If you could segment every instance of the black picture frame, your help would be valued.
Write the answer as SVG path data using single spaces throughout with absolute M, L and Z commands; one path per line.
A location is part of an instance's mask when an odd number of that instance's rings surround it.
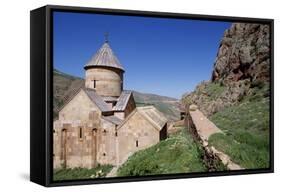
M 273 75 L 274 61 L 274 19 L 269 19 L 208 15 L 185 14 L 179 13 L 155 12 L 131 10 L 105 9 L 95 8 L 48 5 L 34 10 L 30 11 L 30 61 L 31 65 L 30 72 L 30 84 L 31 88 L 30 93 L 30 145 L 30 180 L 41 185 L 51 187 L 55 186 L 78 185 L 103 183 L 124 182 L 138 181 L 157 180 L 201 177 L 220 176 L 248 174 L 265 173 L 274 173 L 274 132 L 273 128 L 274 122 L 274 89 Z M 88 13 L 93 13 L 115 15 L 138 16 L 146 17 L 169 18 L 200 20 L 222 21 L 241 22 L 268 24 L 270 27 L 270 99 L 270 167 L 266 169 L 252 169 L 232 171 L 222 172 L 192 173 L 187 173 L 168 175 L 147 176 L 133 177 L 111 178 L 80 180 L 75 180 L 59 182 L 54 182 L 52 179 L 53 164 L 52 159 L 52 146 L 53 140 L 52 135 L 53 97 L 53 83 L 52 74 L 53 66 L 52 62 L 53 58 L 53 33 L 53 11 Z

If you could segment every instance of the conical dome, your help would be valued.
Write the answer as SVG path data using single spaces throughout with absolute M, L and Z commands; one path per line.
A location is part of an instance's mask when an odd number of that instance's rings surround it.
M 121 70 L 124 71 L 124 69 L 115 55 L 109 45 L 107 41 L 106 41 L 93 57 L 90 60 L 84 67 L 85 69 L 102 66 L 107 67 L 116 68 Z

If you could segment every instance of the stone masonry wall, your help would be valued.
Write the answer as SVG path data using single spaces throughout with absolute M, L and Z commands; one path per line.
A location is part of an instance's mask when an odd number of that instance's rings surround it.
M 120 96 L 121 93 L 123 89 L 123 73 L 119 70 L 110 69 L 102 68 L 90 68 L 92 69 L 87 69 L 85 75 L 85 85 L 88 89 L 89 88 L 95 89 L 97 93 L 101 96 Z M 94 80 L 96 80 L 96 87 L 94 88 Z
M 53 156 L 54 160 L 54 168 L 58 168 L 62 166 L 67 167 L 85 167 L 89 168 L 93 167 L 97 164 L 96 155 L 97 151 L 96 148 L 98 147 L 96 140 L 97 135 L 97 131 L 100 126 L 100 119 L 101 113 L 95 104 L 90 101 L 90 100 L 82 89 L 59 113 L 59 120 L 54 121 L 54 129 L 53 134 L 54 138 L 53 145 L 54 152 Z
M 226 154 L 222 152 L 217 150 L 214 146 L 209 145 L 209 144 L 208 140 L 210 136 L 216 133 L 222 133 L 222 131 L 212 122 L 205 116 L 203 114 L 197 107 L 196 105 L 191 105 L 189 108 L 185 121 L 185 123 L 187 127 L 189 132 L 190 132 L 194 139 L 201 143 L 202 146 L 204 150 L 204 159 L 205 163 L 210 171 L 215 171 L 216 169 L 216 162 L 219 161 L 221 162 L 226 166 L 228 170 L 238 170 L 245 169 L 243 168 L 237 164 L 231 161 L 230 157 Z
M 79 167 L 84 167 L 91 168 L 97 165 L 96 158 L 96 148 L 95 139 L 96 133 L 94 127 L 92 127 L 92 124 L 82 123 L 78 120 L 71 121 L 69 120 L 57 120 L 54 124 L 55 129 L 54 130 L 54 168 L 64 167 L 68 168 Z
M 98 107 L 91 101 L 83 90 L 82 90 L 59 112 L 59 120 L 79 120 L 82 122 L 89 122 L 89 120 L 95 120 L 96 126 L 98 126 L 100 122 L 98 120 L 100 119 L 101 113 Z M 93 112 L 96 111 L 96 116 L 94 117 L 90 115 L 93 114 L 89 112 Z
M 103 164 L 108 164 L 115 165 L 116 163 L 116 137 L 115 132 L 116 125 L 103 119 L 101 121 L 101 127 L 98 131 L 98 143 L 99 143 L 97 151 L 97 159 L 98 163 Z
M 125 124 L 118 129 L 118 135 L 117 152 L 119 156 L 117 160 L 119 165 L 126 161 L 128 157 L 132 154 L 137 151 L 151 146 L 159 142 L 160 138 L 159 137 L 159 131 L 154 128 L 144 117 L 137 112 L 135 112 L 128 120 Z

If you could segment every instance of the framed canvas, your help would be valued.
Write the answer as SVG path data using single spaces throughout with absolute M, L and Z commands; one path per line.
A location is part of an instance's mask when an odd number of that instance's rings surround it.
M 135 181 L 217 176 L 273 172 L 273 19 L 268 19 L 188 14 L 90 8 L 48 5 L 31 11 L 31 84 L 30 181 L 46 186 L 54 186 Z

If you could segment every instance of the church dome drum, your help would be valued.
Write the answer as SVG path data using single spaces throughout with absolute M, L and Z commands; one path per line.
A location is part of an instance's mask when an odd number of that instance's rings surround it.
M 97 52 L 84 67 L 85 71 L 85 87 L 88 88 L 94 89 L 99 95 L 104 96 L 108 96 L 119 97 L 123 89 L 123 77 L 124 69 L 115 55 L 109 45 L 107 40 L 103 45 Z

